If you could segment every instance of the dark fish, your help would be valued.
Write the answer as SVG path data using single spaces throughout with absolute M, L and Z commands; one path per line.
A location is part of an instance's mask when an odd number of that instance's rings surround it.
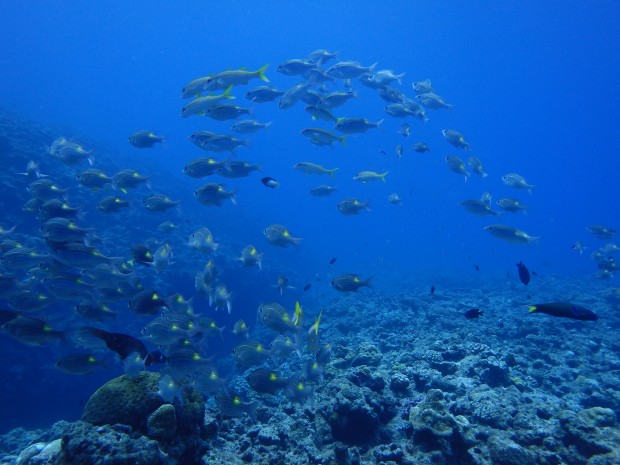
M 334 257 L 330 259 L 329 264 L 332 265 L 337 261 L 337 257 Z
M 331 282 L 331 286 L 337 290 L 343 292 L 349 292 L 351 291 L 356 292 L 360 288 L 365 286 L 367 287 L 371 287 L 371 278 L 365 279 L 366 280 L 360 279 L 359 275 L 355 274 L 343 274 L 334 278 Z
M 290 317 L 284 307 L 276 303 L 271 303 L 267 304 L 260 304 L 258 311 L 258 319 L 268 327 L 282 333 L 289 331 L 294 331 L 295 327 Z
M 130 335 L 119 333 L 112 333 L 96 328 L 82 328 L 91 335 L 104 341 L 107 347 L 118 354 L 121 360 L 124 360 L 133 353 L 138 353 L 145 362 L 147 366 L 157 363 L 161 363 L 165 362 L 166 358 L 161 352 L 157 351 L 150 352 L 144 344 L 139 340 Z
M 114 196 L 109 196 L 100 201 L 97 206 L 98 210 L 104 213 L 110 213 L 118 211 L 121 208 L 129 206 L 129 202 L 121 199 L 120 197 Z
M 303 289 L 304 291 L 308 291 L 311 287 L 311 284 L 306 284 Z
M 479 309 L 475 308 L 469 310 L 464 313 L 464 316 L 469 319 L 476 319 L 485 314 Z
M 432 285 L 430 289 L 430 294 L 432 295 L 434 294 L 436 289 L 434 285 Z
M 3 324 L 1 329 L 13 338 L 26 345 L 33 346 L 42 346 L 53 341 L 65 341 L 65 333 L 53 330 L 45 321 L 35 318 L 18 316 L 10 320 Z
M 310 382 L 322 382 L 324 374 L 324 370 L 317 361 L 307 360 L 303 368 L 303 380 Z
M 164 307 L 168 307 L 166 301 L 159 296 L 155 290 L 145 289 L 135 294 L 129 301 L 129 308 L 138 315 L 148 315 L 155 314 Z
M 262 393 L 274 394 L 278 390 L 287 386 L 287 380 L 281 379 L 279 374 L 265 367 L 259 367 L 250 373 L 246 378 L 247 381 L 251 388 L 257 392 Z
M 313 389 L 306 386 L 304 382 L 299 379 L 293 377 L 290 378 L 285 392 L 287 397 L 292 401 L 304 404 L 309 398 L 312 404 Z
M 152 266 L 154 258 L 152 253 L 149 249 L 145 244 L 138 243 L 131 247 L 131 251 L 134 262 L 137 263 L 148 266 Z
M 269 356 L 271 352 L 265 348 L 262 344 L 256 341 L 246 341 L 236 346 L 233 350 L 233 355 L 239 366 L 246 368 L 263 363 Z
M 267 187 L 271 188 L 275 188 L 279 186 L 281 184 L 273 178 L 269 177 L 265 177 L 261 179 L 261 182 Z
M 525 285 L 527 285 L 530 281 L 530 273 L 526 266 L 521 262 L 520 262 L 515 265 L 518 267 L 518 272 L 520 281 Z
M 529 313 L 544 313 L 553 316 L 567 318 L 584 321 L 595 321 L 599 318 L 594 312 L 578 305 L 564 302 L 553 302 L 541 304 L 529 305 Z
M 106 359 L 101 359 L 93 354 L 89 353 L 77 353 L 75 354 L 71 354 L 60 359 L 55 363 L 55 367 L 65 373 L 73 375 L 84 375 L 93 372 L 98 368 L 106 365 Z
M 479 265 L 474 264 L 473 266 L 475 270 L 475 271 L 479 271 L 480 269 Z
M 141 130 L 129 136 L 128 140 L 130 144 L 138 148 L 151 148 L 156 143 L 162 143 L 165 139 L 165 137 L 155 135 L 152 131 Z
M 215 396 L 215 400 L 223 416 L 235 418 L 243 416 L 243 414 L 247 414 L 253 422 L 256 422 L 256 402 L 251 402 L 247 403 L 243 401 L 236 395 L 225 390 L 220 390 Z

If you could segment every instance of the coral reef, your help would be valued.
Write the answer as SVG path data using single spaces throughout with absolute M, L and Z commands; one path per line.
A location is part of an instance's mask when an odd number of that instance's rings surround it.
M 134 379 L 121 377 L 106 384 L 89 400 L 83 416 L 95 424 L 59 422 L 49 429 L 29 432 L 18 429 L 0 438 L 0 464 L 14 464 L 21 451 L 24 465 L 35 463 L 38 451 L 56 439 L 62 439 L 62 448 L 54 463 L 130 463 L 240 465 L 244 464 L 431 465 L 615 465 L 620 463 L 620 384 L 617 374 L 620 367 L 620 346 L 609 336 L 590 327 L 569 322 L 554 326 L 541 320 L 523 320 L 527 316 L 514 311 L 503 311 L 501 319 L 459 320 L 449 299 L 431 299 L 402 294 L 391 297 L 347 296 L 336 301 L 325 311 L 323 338 L 333 343 L 332 357 L 324 371 L 324 381 L 313 383 L 314 402 L 294 403 L 282 393 L 267 395 L 249 393 L 241 377 L 230 383 L 258 404 L 256 424 L 248 417 L 224 418 L 213 400 L 188 389 L 184 393 L 184 401 L 168 403 L 156 395 L 159 374 L 147 372 Z M 502 296 L 487 288 L 483 297 L 500 306 Z M 413 306 L 420 309 L 403 324 L 402 315 Z M 619 323 L 617 316 L 598 311 L 612 322 Z M 438 327 L 433 331 L 419 329 Z

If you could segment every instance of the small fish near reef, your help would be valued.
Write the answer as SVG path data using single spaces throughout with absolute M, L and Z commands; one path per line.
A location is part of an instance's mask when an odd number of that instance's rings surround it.
M 529 305 L 529 313 L 545 313 L 545 314 L 557 317 L 568 318 L 583 321 L 594 321 L 598 320 L 598 316 L 594 312 L 590 310 L 575 304 L 563 302 L 553 302 L 541 304 Z
M 529 284 L 530 280 L 530 273 L 526 266 L 520 261 L 520 262 L 516 264 L 518 271 L 519 278 L 522 284 L 527 285 Z
M 476 319 L 484 315 L 484 312 L 477 308 L 474 308 L 469 310 L 464 313 L 465 318 L 470 319 Z

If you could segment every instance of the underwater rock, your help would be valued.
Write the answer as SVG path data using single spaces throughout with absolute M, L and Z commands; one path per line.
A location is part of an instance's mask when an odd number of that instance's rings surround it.
M 206 408 L 204 415 L 202 430 L 202 437 L 206 439 L 209 438 L 214 438 L 217 436 L 219 428 L 219 422 L 215 414 L 210 410 Z
M 107 382 L 90 397 L 84 409 L 82 420 L 95 425 L 106 425 L 123 424 L 131 426 L 135 430 L 146 432 L 146 422 L 149 415 L 161 406 L 166 403 L 161 397 L 156 394 L 160 377 L 159 373 L 143 372 L 137 376 L 131 377 L 124 375 Z
M 26 463 L 29 465 L 45 465 L 55 463 L 60 456 L 61 453 L 62 441 L 61 439 L 57 439 L 45 445 L 43 449 L 38 453 L 30 458 Z
M 564 432 L 563 442 L 567 445 L 574 444 L 579 452 L 585 457 L 589 458 L 596 455 L 608 454 L 613 452 L 617 452 L 620 446 L 620 429 L 617 425 L 616 415 L 613 410 L 599 407 L 595 407 L 582 410 L 576 414 L 572 412 L 564 412 L 563 418 L 560 419 L 560 425 Z
M 608 454 L 598 455 L 594 456 L 587 461 L 587 465 L 617 465 L 620 461 L 620 450 L 615 451 Z
M 382 463 L 391 462 L 399 464 L 403 462 L 405 455 L 404 451 L 394 443 L 386 444 L 375 447 L 372 453 L 378 463 Z
M 482 359 L 476 364 L 474 369 L 478 375 L 479 379 L 484 383 L 492 387 L 506 386 L 510 384 L 509 369 L 507 363 L 494 356 L 492 357 Z
M 142 372 L 138 376 L 132 377 L 124 375 L 107 382 L 91 396 L 85 407 L 82 420 L 95 425 L 116 424 L 125 424 L 140 432 L 147 434 L 147 420 L 151 414 L 166 403 L 157 393 L 161 374 L 152 372 Z M 188 388 L 184 392 L 183 404 L 175 400 L 176 421 L 179 433 L 192 434 L 202 427 L 204 415 L 204 402 L 200 393 Z
M 22 451 L 17 458 L 14 465 L 27 465 L 32 457 L 34 457 L 40 453 L 44 449 L 46 445 L 45 443 L 36 443 L 29 446 Z
M 536 465 L 539 463 L 536 458 L 535 454 L 508 438 L 498 435 L 493 435 L 488 439 L 487 443 L 490 457 L 493 464 L 504 465 Z
M 83 422 L 76 422 L 62 439 L 62 455 L 56 465 L 123 465 L 127 464 L 138 465 L 172 465 L 177 462 L 162 452 L 159 447 L 157 442 L 142 436 L 131 435 L 121 425 L 111 426 L 101 426 L 97 427 Z
M 352 369 L 347 378 L 356 385 L 362 387 L 366 387 L 375 392 L 381 392 L 384 388 L 386 383 L 384 379 L 376 370 L 372 370 L 366 365 Z
M 507 429 L 511 427 L 522 403 L 519 393 L 519 390 L 512 386 L 506 389 L 497 388 L 499 389 L 474 391 L 468 396 L 469 406 L 471 410 L 471 419 L 477 423 L 490 426 L 497 429 Z M 460 413 L 467 413 L 458 411 Z
M 168 460 L 177 460 L 185 465 L 201 463 L 201 457 L 207 449 L 203 436 L 204 420 L 204 401 L 200 393 L 190 388 L 185 389 L 183 395 L 183 403 L 176 399 L 173 404 L 166 403 L 157 393 L 159 387 L 160 373 L 142 372 L 138 376 L 132 377 L 124 375 L 108 382 L 95 392 L 87 402 L 83 416 L 83 420 L 94 425 L 116 425 L 116 429 L 125 424 L 134 431 L 167 442 L 162 447 Z
M 278 445 L 282 443 L 282 439 L 275 428 L 268 426 L 261 428 L 258 432 L 257 439 L 260 444 L 268 446 L 273 445 Z
M 410 382 L 407 376 L 402 373 L 396 373 L 391 376 L 390 382 L 390 388 L 393 392 L 403 394 L 407 393 Z
M 175 400 L 174 404 L 176 412 L 178 432 L 186 435 L 196 434 L 199 429 L 202 436 L 202 428 L 204 424 L 205 406 L 204 398 L 200 392 L 190 388 L 185 388 L 183 395 L 183 403 Z
M 470 431 L 469 421 L 463 416 L 454 416 L 448 411 L 444 401 L 443 393 L 439 390 L 432 389 L 428 391 L 426 399 L 419 404 L 411 408 L 409 419 L 413 426 L 413 442 L 426 452 L 439 451 L 447 463 L 474 463 L 468 451 L 475 443 Z
M 364 391 L 369 392 L 369 390 L 352 385 L 328 385 L 328 397 L 333 400 L 328 404 L 324 404 L 319 407 L 319 412 L 331 428 L 332 437 L 336 440 L 351 445 L 365 445 L 375 441 L 381 425 L 381 421 L 378 414 L 366 401 Z
M 176 433 L 177 429 L 177 423 L 176 412 L 174 406 L 170 404 L 165 404 L 161 406 L 150 415 L 147 420 L 147 432 L 149 437 L 153 439 L 166 441 L 172 439 Z
M 371 366 L 375 367 L 379 365 L 381 361 L 382 355 L 380 351 L 375 345 L 365 342 L 361 343 L 351 360 L 351 366 L 355 367 L 364 365 Z

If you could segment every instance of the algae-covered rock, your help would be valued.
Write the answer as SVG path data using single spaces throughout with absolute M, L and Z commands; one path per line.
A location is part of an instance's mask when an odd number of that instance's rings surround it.
M 126 424 L 137 430 L 145 430 L 148 416 L 166 402 L 157 394 L 160 377 L 159 373 L 143 372 L 134 377 L 124 375 L 109 381 L 96 391 L 90 398 L 85 407 L 82 420 L 95 425 Z
M 68 431 L 62 441 L 62 453 L 57 465 L 171 465 L 175 463 L 174 459 L 161 451 L 157 442 L 142 436 L 131 435 L 120 426 L 107 426 L 95 427 L 87 423 L 78 422 Z
M 490 458 L 494 464 L 509 465 L 536 465 L 538 462 L 535 455 L 530 451 L 508 438 L 498 435 L 494 435 L 489 438 L 487 443 L 488 445 Z
M 178 432 L 184 434 L 194 434 L 199 426 L 202 430 L 204 424 L 205 406 L 203 395 L 199 392 L 191 388 L 186 388 L 183 394 L 183 402 L 181 403 L 177 401 L 174 402 L 176 412 Z
M 351 360 L 351 366 L 355 367 L 358 366 L 363 366 L 363 365 L 376 367 L 380 364 L 382 357 L 381 351 L 374 345 L 363 341 L 360 345 L 357 351 L 354 355 Z
M 599 407 L 592 407 L 594 408 L 585 409 L 574 415 L 567 415 L 561 421 L 561 425 L 565 433 L 564 442 L 568 444 L 574 444 L 579 452 L 587 458 L 597 455 L 608 454 L 617 451 L 620 446 L 620 430 L 617 426 L 616 416 L 613 410 Z
M 147 433 L 147 421 L 150 415 L 163 405 L 168 403 L 158 394 L 160 378 L 160 373 L 142 372 L 138 376 L 132 377 L 124 375 L 107 382 L 93 394 L 86 404 L 82 420 L 95 425 L 116 424 L 125 424 L 143 433 Z M 193 434 L 203 426 L 204 410 L 204 400 L 200 393 L 188 387 L 183 392 L 183 402 L 177 400 L 173 402 L 176 418 L 176 431 L 181 434 Z
M 158 440 L 164 440 L 164 441 L 172 439 L 176 433 L 177 429 L 177 423 L 176 412 L 174 406 L 170 404 L 163 404 L 148 417 L 147 424 L 147 433 L 149 437 Z
M 434 389 L 428 391 L 426 399 L 419 404 L 411 408 L 409 418 L 413 428 L 413 442 L 427 452 L 438 451 L 447 462 L 456 461 L 467 463 L 472 460 L 468 451 L 475 443 L 470 431 L 470 424 L 465 417 L 452 415 L 448 410 L 443 394 L 440 390 Z

